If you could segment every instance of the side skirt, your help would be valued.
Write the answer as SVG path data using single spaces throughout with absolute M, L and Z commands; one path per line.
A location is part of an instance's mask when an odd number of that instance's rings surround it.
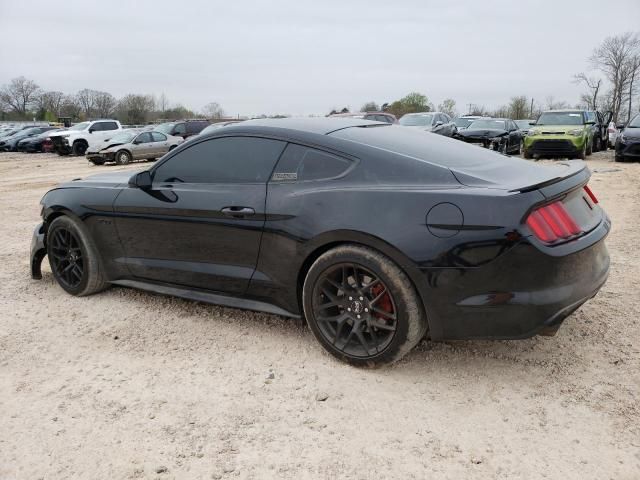
M 124 279 L 109 282 L 116 285 L 143 290 L 155 293 L 183 298 L 190 300 L 229 307 L 262 312 L 293 318 L 300 319 L 300 315 L 292 313 L 272 304 L 255 300 L 218 294 L 169 285 L 147 282 L 136 280 L 128 280 Z

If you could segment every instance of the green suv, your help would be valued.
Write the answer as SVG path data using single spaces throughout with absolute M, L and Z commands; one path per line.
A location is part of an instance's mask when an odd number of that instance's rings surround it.
M 528 132 L 524 140 L 524 157 L 528 159 L 536 157 L 558 157 L 579 158 L 584 160 L 586 156 L 592 154 L 593 138 L 593 122 L 589 118 L 586 111 L 578 110 L 552 110 L 543 112 Z

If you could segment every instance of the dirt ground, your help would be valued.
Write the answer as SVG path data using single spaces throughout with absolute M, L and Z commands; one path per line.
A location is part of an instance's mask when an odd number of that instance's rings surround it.
M 28 258 L 32 230 L 39 220 L 39 198 L 61 180 L 117 169 L 141 167 L 88 166 L 84 159 L 52 156 L 0 153 L 0 479 L 249 478 L 370 478 L 640 479 L 640 163 L 614 164 L 611 152 L 594 154 L 587 162 L 594 173 L 590 185 L 613 220 L 613 229 L 607 241 L 612 260 L 610 278 L 600 293 L 568 319 L 555 337 L 538 337 L 523 341 L 423 343 L 398 364 L 386 369 L 362 370 L 343 365 L 325 353 L 302 323 L 271 315 L 224 308 L 120 288 L 85 298 L 70 297 L 55 284 L 47 264 L 43 281 L 30 279 Z

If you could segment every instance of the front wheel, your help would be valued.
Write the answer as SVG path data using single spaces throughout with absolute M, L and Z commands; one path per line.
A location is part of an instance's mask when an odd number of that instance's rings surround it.
M 315 261 L 307 274 L 302 291 L 304 312 L 308 324 L 316 338 L 328 352 L 340 359 L 357 366 L 376 366 L 397 361 L 413 348 L 424 336 L 427 330 L 427 323 L 421 302 L 407 275 L 389 258 L 369 248 L 353 245 L 344 245 L 326 252 Z
M 83 296 L 92 294 L 104 289 L 107 285 L 100 263 L 97 248 L 83 224 L 79 220 L 66 216 L 62 216 L 57 218 L 52 222 L 47 231 L 47 254 L 54 277 L 60 286 L 69 293 L 76 296 Z
M 72 154 L 76 156 L 83 156 L 88 148 L 87 144 L 83 141 L 77 141 L 73 144 L 72 149 Z
M 127 151 L 123 150 L 118 152 L 117 152 L 115 156 L 115 160 L 118 165 L 124 165 L 130 163 L 131 159 L 131 155 Z

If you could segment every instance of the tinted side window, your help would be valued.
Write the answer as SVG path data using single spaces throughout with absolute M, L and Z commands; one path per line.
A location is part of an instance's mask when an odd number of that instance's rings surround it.
M 159 142 L 168 140 L 167 139 L 167 137 L 163 134 L 162 133 L 153 131 L 151 134 L 154 142 Z
M 98 132 L 103 130 L 101 121 L 97 123 L 93 124 L 90 128 L 91 131 L 94 132 Z
M 284 152 L 272 177 L 272 181 L 299 181 L 325 179 L 333 178 L 338 176 L 345 172 L 352 164 L 349 160 L 315 149 L 294 144 L 289 144 Z
M 187 133 L 193 134 L 201 132 L 208 124 L 205 122 L 187 122 L 186 125 L 186 129 Z
M 98 126 L 99 125 L 100 126 L 99 130 L 104 131 L 116 130 L 118 128 L 116 123 L 114 122 L 100 122 L 94 126 L 94 128 Z
M 182 135 L 187 133 L 185 124 L 184 123 L 180 123 L 175 125 L 173 131 L 173 135 Z
M 225 137 L 212 139 L 197 143 L 179 153 L 160 165 L 154 172 L 154 182 L 167 182 L 180 181 L 188 183 L 266 183 L 286 143 L 281 141 L 254 137 Z
M 148 143 L 152 141 L 151 133 L 149 132 L 144 132 L 137 136 L 136 141 L 139 143 Z

